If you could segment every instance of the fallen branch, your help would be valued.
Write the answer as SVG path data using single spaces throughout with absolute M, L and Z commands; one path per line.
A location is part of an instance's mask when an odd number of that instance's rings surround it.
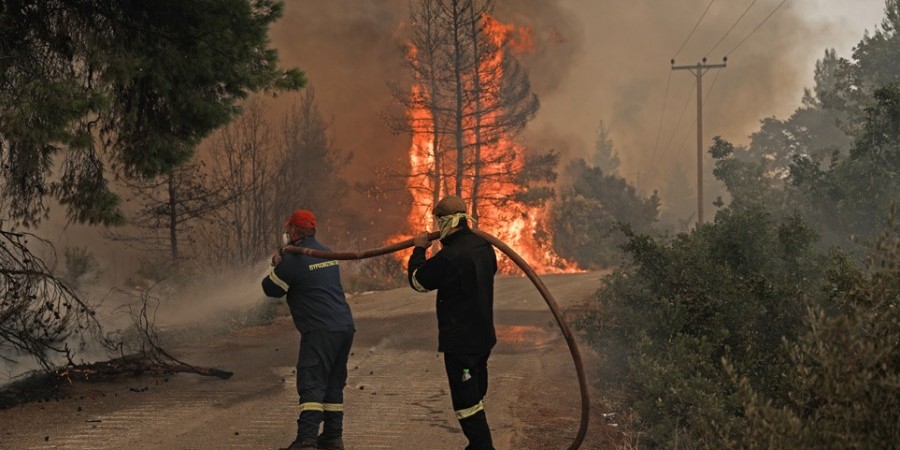
M 137 335 L 137 355 L 142 359 L 174 372 L 194 373 L 199 375 L 216 377 L 222 379 L 228 379 L 234 374 L 232 372 L 214 368 L 195 366 L 187 363 L 171 355 L 161 346 L 155 323 L 155 317 L 159 304 L 159 300 L 150 295 L 151 289 L 140 292 L 138 305 L 129 304 L 128 308 L 134 330 Z M 121 347 L 125 347 L 124 338 Z M 134 293 L 126 293 L 133 297 Z

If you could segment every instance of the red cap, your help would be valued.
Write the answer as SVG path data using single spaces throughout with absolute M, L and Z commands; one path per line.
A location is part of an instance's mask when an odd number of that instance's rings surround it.
M 295 210 L 292 214 L 287 222 L 285 222 L 285 226 L 296 226 L 301 228 L 314 229 L 316 228 L 316 220 L 315 216 L 311 211 L 305 210 Z

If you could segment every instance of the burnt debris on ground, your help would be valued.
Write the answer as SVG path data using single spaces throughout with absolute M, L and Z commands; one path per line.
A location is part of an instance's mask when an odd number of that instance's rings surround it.
M 8 409 L 21 404 L 35 402 L 54 401 L 69 397 L 69 388 L 75 383 L 106 382 L 125 378 L 150 377 L 163 377 L 166 382 L 169 376 L 179 373 L 191 373 L 223 379 L 229 379 L 234 372 L 214 368 L 193 366 L 173 358 L 167 362 L 147 358 L 143 355 L 130 355 L 99 362 L 71 365 L 52 371 L 36 371 L 0 389 L 0 410 Z

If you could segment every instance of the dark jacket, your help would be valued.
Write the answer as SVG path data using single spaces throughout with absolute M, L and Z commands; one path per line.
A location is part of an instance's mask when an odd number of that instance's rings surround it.
M 332 331 L 349 331 L 354 330 L 352 315 L 341 284 L 338 261 L 315 258 L 301 254 L 285 252 L 280 262 L 262 282 L 264 293 L 270 297 L 281 297 L 287 294 L 287 302 L 296 328 L 302 333 L 319 330 Z M 291 245 L 329 252 L 330 250 L 320 244 L 312 237 L 307 237 Z
M 489 351 L 497 341 L 493 321 L 493 284 L 497 266 L 496 256 L 490 243 L 464 227 L 442 239 L 442 249 L 432 257 L 426 260 L 426 249 L 416 246 L 408 262 L 408 274 L 410 285 L 421 293 L 437 289 L 436 305 L 439 330 L 439 352 L 477 354 Z

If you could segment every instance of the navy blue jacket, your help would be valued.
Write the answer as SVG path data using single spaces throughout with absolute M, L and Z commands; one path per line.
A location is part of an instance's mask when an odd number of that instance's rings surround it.
M 352 314 L 346 300 L 341 282 L 338 261 L 321 259 L 295 253 L 284 252 L 280 262 L 262 282 L 263 292 L 270 297 L 281 297 L 287 294 L 287 302 L 296 328 L 302 333 L 321 330 L 330 331 L 354 331 Z M 319 243 L 311 236 L 291 244 L 312 249 L 329 252 L 331 251 Z
M 497 340 L 493 320 L 493 295 L 494 277 L 497 270 L 496 254 L 491 244 L 465 227 L 442 239 L 442 249 L 431 258 L 426 260 L 426 249 L 416 246 L 408 262 L 408 274 L 410 285 L 421 293 L 437 289 L 436 307 L 439 329 L 439 351 L 451 353 L 480 354 L 491 350 Z

